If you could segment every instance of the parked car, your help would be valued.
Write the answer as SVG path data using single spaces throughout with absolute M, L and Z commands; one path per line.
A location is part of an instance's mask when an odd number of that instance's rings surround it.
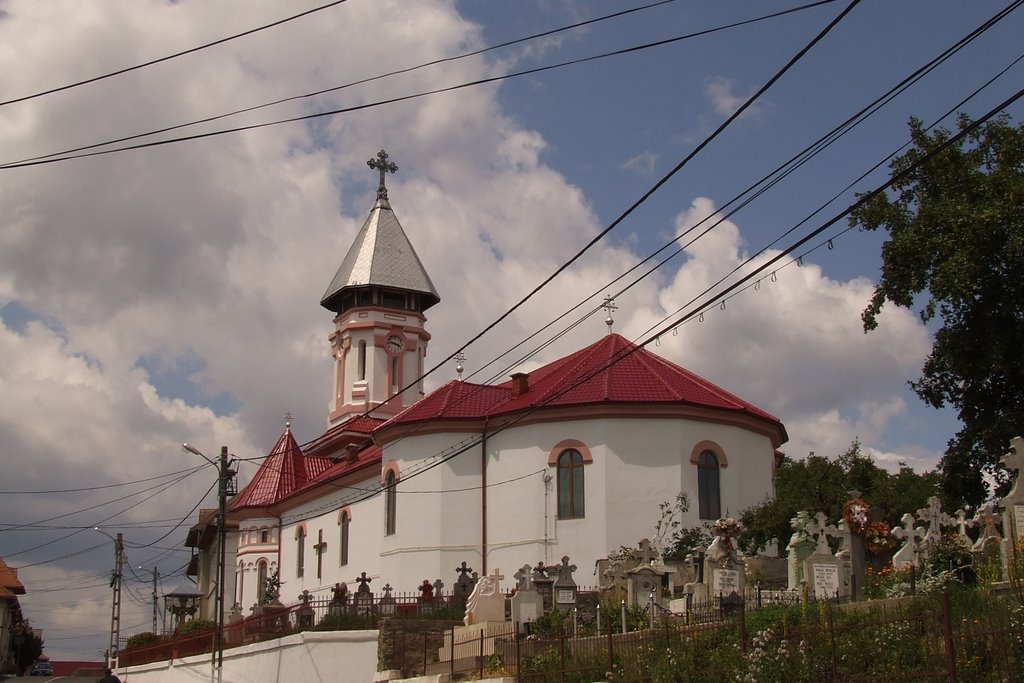
M 53 676 L 53 668 L 49 661 L 40 661 L 31 666 L 28 673 L 29 676 Z

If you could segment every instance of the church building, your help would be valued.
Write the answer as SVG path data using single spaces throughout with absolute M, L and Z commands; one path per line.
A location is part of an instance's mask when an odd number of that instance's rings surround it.
M 246 611 L 263 597 L 267 577 L 279 571 L 283 603 L 291 605 L 304 590 L 326 598 L 335 582 L 355 587 L 356 577 L 371 578 L 373 591 L 389 583 L 396 592 L 411 592 L 425 580 L 451 582 L 463 562 L 481 574 L 540 563 L 555 564 L 565 555 L 581 568 L 590 568 L 611 552 L 653 534 L 661 503 L 686 493 L 692 505 L 682 523 L 690 527 L 738 512 L 772 494 L 775 467 L 787 435 L 780 420 L 704 379 L 608 331 L 584 348 L 532 371 L 515 373 L 503 384 L 489 385 L 454 380 L 425 395 L 422 380 L 428 343 L 426 311 L 442 301 L 391 206 L 384 175 L 398 170 L 383 150 L 367 163 L 380 177 L 376 202 L 320 302 L 334 316 L 330 337 L 333 385 L 326 432 L 301 447 L 288 424 L 250 482 L 230 503 L 230 518 L 239 525 L 233 600 Z

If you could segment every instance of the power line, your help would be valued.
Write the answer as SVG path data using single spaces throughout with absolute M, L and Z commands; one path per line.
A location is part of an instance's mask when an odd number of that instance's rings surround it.
M 347 0 L 335 0 L 335 1 L 306 11 L 299 14 L 227 37 L 163 57 L 80 81 L 28 95 L 0 102 L 0 106 L 4 106 L 75 88 L 141 69 L 222 44 L 272 28 L 309 15 L 345 2 Z
M 660 0 L 650 4 L 621 11 L 554 29 L 507 41 L 488 47 L 403 68 L 309 93 L 283 98 L 269 102 L 162 128 L 44 155 L 23 159 L 16 163 L 44 159 L 130 141 L 206 123 L 212 122 L 294 101 L 307 99 L 395 76 L 409 73 L 432 66 L 464 59 L 495 50 L 608 20 L 660 6 L 677 0 Z
M 664 46 L 688 39 L 709 34 L 742 25 L 777 17 L 830 3 L 837 0 L 820 0 L 813 3 L 767 15 L 754 19 L 621 49 L 604 53 L 510 73 L 499 76 L 488 77 L 454 85 L 343 108 L 260 123 L 120 147 L 77 154 L 60 152 L 23 161 L 0 164 L 0 169 L 15 169 L 54 163 L 186 142 L 285 124 L 313 120 L 431 96 L 539 73 L 607 58 L 620 56 Z

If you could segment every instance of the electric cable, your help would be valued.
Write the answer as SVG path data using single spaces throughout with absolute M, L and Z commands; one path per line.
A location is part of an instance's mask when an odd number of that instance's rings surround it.
M 203 139 L 274 126 L 334 116 L 427 97 L 535 74 L 566 67 L 629 54 L 672 44 L 687 39 L 708 34 L 725 29 L 729 26 L 683 35 L 608 52 L 491 77 L 487 77 L 454 85 L 347 107 L 260 123 L 177 137 L 103 150 L 73 154 L 53 154 L 33 160 L 0 164 L 0 170 L 22 168 L 156 147 Z M 820 0 L 815 3 L 765 16 L 760 19 L 773 18 L 836 0 Z M 735 24 L 749 23 L 753 20 Z
M 332 7 L 347 1 L 345 0 L 336 0 L 321 6 L 316 7 L 293 16 L 192 48 L 159 58 L 73 83 L 0 102 L 0 107 L 33 99 L 89 84 L 141 69 L 222 44 L 266 30 Z

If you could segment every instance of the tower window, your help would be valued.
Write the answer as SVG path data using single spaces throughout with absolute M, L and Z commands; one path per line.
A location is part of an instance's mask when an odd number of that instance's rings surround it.
M 366 344 L 365 340 L 361 340 L 358 344 L 357 367 L 357 379 L 360 381 L 365 380 L 366 368 Z
M 296 576 L 301 579 L 304 575 L 304 549 L 306 533 L 304 527 L 298 526 L 296 533 Z

